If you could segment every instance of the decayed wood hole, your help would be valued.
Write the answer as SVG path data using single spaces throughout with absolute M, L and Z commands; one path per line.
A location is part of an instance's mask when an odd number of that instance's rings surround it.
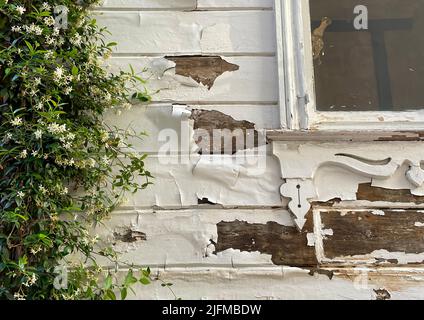
M 205 154 L 233 154 L 241 150 L 249 149 L 267 144 L 266 137 L 255 130 L 255 124 L 245 120 L 240 121 L 235 119 L 230 116 L 218 111 L 212 110 L 208 110 L 194 109 L 190 118 L 194 123 L 194 139 L 200 149 L 198 153 Z M 214 138 L 220 138 L 220 141 L 214 141 Z M 229 140 L 228 134 L 232 134 Z M 245 143 L 236 143 L 241 141 Z
M 142 232 L 138 231 L 134 231 L 134 230 L 129 229 L 124 232 L 125 233 L 114 232 L 114 236 L 115 240 L 122 241 L 122 242 L 131 243 L 139 241 L 147 240 L 146 234 Z
M 312 216 L 309 215 L 308 220 L 303 232 L 299 232 L 296 227 L 290 227 L 281 225 L 275 222 L 269 222 L 266 224 L 252 224 L 243 221 L 221 222 L 217 224 L 218 234 L 218 240 L 215 248 L 217 253 L 229 249 L 233 249 L 248 252 L 258 252 L 271 255 L 273 263 L 277 265 L 298 266 L 317 266 L 317 261 L 315 253 L 315 248 L 307 245 L 307 240 L 306 233 L 313 231 L 312 222 Z
M 239 66 L 228 62 L 218 56 L 174 56 L 176 57 L 167 56 L 165 58 L 176 63 L 176 74 L 179 75 L 192 78 L 193 80 L 206 86 L 209 90 L 213 87 L 215 80 L 225 72 L 233 72 L 239 70 Z
M 376 295 L 376 300 L 390 300 L 391 298 L 391 294 L 385 289 L 374 289 L 374 291 Z

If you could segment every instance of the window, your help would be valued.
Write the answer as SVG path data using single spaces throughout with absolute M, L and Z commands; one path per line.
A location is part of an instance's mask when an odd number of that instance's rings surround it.
M 375 130 L 424 130 L 424 0 L 276 0 L 276 7 L 280 88 L 281 114 L 281 121 L 283 129 L 319 129 L 352 130 L 370 129 Z

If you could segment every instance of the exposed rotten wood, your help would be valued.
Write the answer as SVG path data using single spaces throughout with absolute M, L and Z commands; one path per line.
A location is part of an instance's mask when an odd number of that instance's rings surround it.
M 391 294 L 385 289 L 374 289 L 374 291 L 376 295 L 376 300 L 390 300 L 391 298 Z
M 216 252 L 221 252 L 228 249 L 233 249 L 248 252 L 259 252 L 272 255 L 272 262 L 277 265 L 298 266 L 317 266 L 317 260 L 315 254 L 315 248 L 307 245 L 307 233 L 312 231 L 312 217 L 310 214 L 303 232 L 299 232 L 296 227 L 290 227 L 281 225 L 275 222 L 269 222 L 266 224 L 251 224 L 243 221 L 221 222 L 217 225 L 218 233 L 218 240 L 216 246 Z
M 400 203 L 414 203 L 419 204 L 424 203 L 424 196 L 416 196 L 412 194 L 410 190 L 404 189 L 396 190 L 392 189 L 388 189 L 376 187 L 371 186 L 371 183 L 365 183 L 359 185 L 357 195 L 357 200 L 378 201 L 383 201 Z
M 209 90 L 213 87 L 215 80 L 225 72 L 233 72 L 239 70 L 239 66 L 230 63 L 218 56 L 176 56 L 174 57 L 168 56 L 165 58 L 176 63 L 176 74 L 179 75 L 191 78 L 197 82 L 207 86 Z
M 199 153 L 204 154 L 233 154 L 240 150 L 252 148 L 266 144 L 265 137 L 255 130 L 255 124 L 245 120 L 236 120 L 232 117 L 221 112 L 213 110 L 209 110 L 193 109 L 191 119 L 194 120 L 194 139 L 199 147 Z M 221 141 L 214 141 L 218 138 Z
M 424 223 L 424 214 L 418 210 L 384 210 L 362 211 L 358 210 L 349 212 L 335 211 L 321 211 L 322 229 L 332 229 L 332 235 L 326 236 L 323 240 L 324 254 L 326 258 L 332 259 L 345 256 L 366 255 L 378 250 L 386 250 L 389 252 L 400 252 L 416 254 L 424 252 L 424 228 L 416 225 L 419 223 Z M 387 262 L 398 262 L 393 260 Z
M 129 229 L 124 232 L 125 233 L 114 232 L 114 236 L 115 240 L 116 240 L 129 243 L 146 240 L 146 234 L 142 232 L 138 231 L 134 231 L 134 230 Z

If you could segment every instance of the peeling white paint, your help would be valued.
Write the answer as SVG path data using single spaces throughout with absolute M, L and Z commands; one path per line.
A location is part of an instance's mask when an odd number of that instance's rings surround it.
M 300 180 L 312 186 L 310 201 L 327 201 L 338 197 L 342 202 L 335 202 L 334 208 L 343 208 L 342 215 L 347 214 L 349 208 L 375 208 L 374 214 L 382 214 L 381 208 L 399 209 L 424 207 L 413 203 L 402 203 L 355 201 L 359 183 L 371 183 L 376 187 L 411 190 L 413 195 L 424 195 L 423 176 L 418 164 L 422 161 L 422 143 L 407 142 L 387 143 L 283 143 L 278 146 L 277 158 L 266 152 L 253 158 L 266 164 L 264 171 L 254 163 L 237 163 L 237 156 L 201 156 L 193 154 L 192 125 L 187 119 L 191 113 L 189 107 L 171 104 L 186 104 L 194 108 L 223 111 L 237 119 L 253 121 L 257 128 L 280 128 L 278 101 L 279 95 L 277 68 L 274 15 L 271 0 L 181 0 L 177 1 L 155 0 L 105 0 L 99 22 L 108 25 L 119 45 L 112 59 L 112 71 L 128 68 L 129 63 L 138 71 L 148 69 L 143 75 L 148 81 L 148 90 L 153 93 L 155 104 L 148 107 L 136 107 L 119 117 L 110 117 L 113 124 L 125 129 L 131 122 L 138 131 L 146 130 L 149 134 L 142 142 L 134 141 L 134 151 L 149 154 L 145 164 L 155 177 L 154 185 L 143 192 L 129 197 L 127 202 L 113 214 L 106 227 L 96 230 L 108 244 L 114 242 L 113 232 L 127 226 L 146 234 L 148 240 L 131 243 L 116 242 L 116 248 L 123 253 L 122 260 L 139 265 L 157 267 L 165 279 L 173 283 L 178 295 L 185 299 L 374 299 L 374 288 L 388 288 L 393 298 L 423 298 L 424 271 L 412 267 L 372 269 L 368 268 L 353 269 L 348 266 L 337 271 L 332 281 L 325 275 L 309 275 L 307 270 L 274 266 L 268 254 L 229 249 L 214 255 L 218 222 L 235 220 L 265 224 L 270 221 L 294 227 L 292 216 L 286 209 L 271 209 L 271 207 L 287 208 L 288 198 L 281 199 L 279 191 L 284 179 Z M 217 55 L 240 67 L 239 71 L 225 74 L 217 78 L 211 90 L 188 77 L 176 75 L 175 63 L 163 57 L 170 55 L 194 55 Z M 377 259 L 396 259 L 401 263 L 421 263 L 424 254 L 408 254 L 378 250 L 368 255 L 340 258 L 343 264 L 372 264 Z M 319 213 L 314 212 L 314 233 L 306 234 L 307 246 L 314 246 L 319 262 L 327 262 L 324 256 L 323 239 L 333 235 L 333 229 L 323 229 Z M 172 148 L 169 156 L 158 155 L 161 145 L 157 139 L 163 129 L 173 129 L 181 140 Z M 136 289 L 139 298 L 172 298 L 167 291 L 154 283 L 153 287 Z M 357 286 L 360 272 L 370 275 L 371 280 L 365 288 Z M 198 198 L 219 204 L 198 206 Z M 389 158 L 387 165 L 370 162 Z M 415 227 L 423 227 L 424 223 L 416 222 Z M 341 153 L 351 155 L 347 157 L 335 156 Z M 371 160 L 362 164 L 359 158 Z M 196 8 L 201 11 L 185 12 Z
M 383 216 L 385 216 L 385 212 L 382 210 L 373 210 L 370 212 L 374 215 Z
M 355 263 L 360 264 L 365 262 L 369 263 L 373 263 L 376 259 L 393 260 L 397 260 L 399 265 L 404 265 L 414 263 L 422 263 L 424 260 L 424 253 L 415 254 L 411 253 L 399 252 L 390 252 L 384 249 L 376 250 L 366 255 L 343 256 L 332 259 L 332 261 L 348 261 L 351 263 Z
M 311 247 L 314 247 L 316 242 L 316 238 L 314 233 L 307 233 L 307 245 Z

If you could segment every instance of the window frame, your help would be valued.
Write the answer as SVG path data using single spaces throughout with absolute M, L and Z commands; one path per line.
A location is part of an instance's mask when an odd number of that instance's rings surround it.
M 333 112 L 318 111 L 316 108 L 314 70 L 312 52 L 310 15 L 309 0 L 275 0 L 275 7 L 278 67 L 279 91 L 281 130 L 312 130 L 335 131 L 359 131 L 363 130 L 376 131 L 424 131 L 424 109 L 408 111 L 355 111 Z

